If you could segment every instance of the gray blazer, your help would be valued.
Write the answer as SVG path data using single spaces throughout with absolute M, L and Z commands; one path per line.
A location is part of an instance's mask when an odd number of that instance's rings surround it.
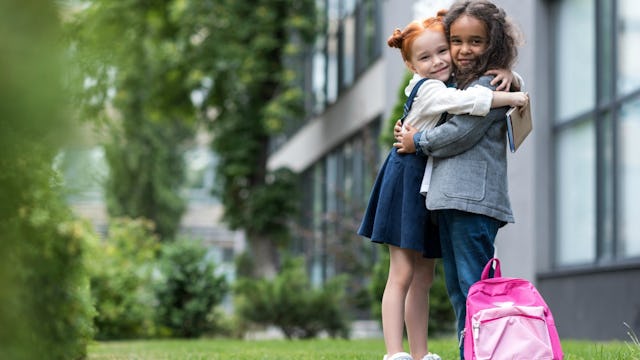
M 456 115 L 441 125 L 416 135 L 416 145 L 417 151 L 433 157 L 434 165 L 426 201 L 427 208 L 431 210 L 454 209 L 488 216 L 504 222 L 514 222 L 508 194 L 506 147 L 506 123 L 505 118 L 508 106 L 491 110 L 485 117 L 466 115 Z M 479 84 L 495 91 L 495 87 L 490 85 L 491 76 L 484 76 L 470 85 Z

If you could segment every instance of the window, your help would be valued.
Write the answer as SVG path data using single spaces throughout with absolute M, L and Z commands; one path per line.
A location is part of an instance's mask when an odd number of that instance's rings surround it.
M 554 126 L 555 157 L 555 229 L 556 241 L 555 263 L 559 266 L 614 263 L 640 257 L 640 189 L 637 185 L 640 181 L 640 146 L 637 140 L 640 135 L 640 65 L 634 52 L 640 42 L 640 3 L 629 0 L 566 0 L 553 3 L 554 24 L 555 88 Z
M 214 185 L 215 179 L 215 174 L 216 158 L 210 148 L 204 145 L 199 145 L 186 151 L 184 156 L 185 164 L 185 194 L 189 202 L 198 203 L 219 203 L 219 199 L 211 195 L 211 191 Z
M 557 36 L 556 59 L 557 67 L 556 86 L 558 90 L 557 121 L 566 121 L 573 116 L 586 112 L 594 107 L 595 97 L 595 84 L 593 80 L 595 65 L 595 36 L 594 32 L 595 24 L 594 6 L 595 0 L 569 0 L 560 2 L 557 11 Z
M 595 257 L 596 242 L 595 229 L 595 143 L 593 121 L 589 119 L 576 125 L 570 129 L 559 133 L 556 140 L 557 152 L 557 186 L 558 192 L 557 217 L 558 221 L 557 228 L 560 240 L 558 250 L 558 260 L 564 264 L 587 262 L 593 261 Z
M 318 7 L 326 24 L 325 33 L 318 35 L 312 56 L 313 70 L 310 74 L 312 78 L 310 82 L 313 86 L 314 102 L 309 110 L 315 114 L 322 112 L 326 106 L 335 102 L 341 93 L 350 87 L 356 80 L 358 75 L 367 69 L 381 54 L 382 37 L 380 35 L 379 16 L 380 0 L 318 0 Z
M 619 147 L 620 160 L 619 177 L 620 205 L 619 236 L 621 241 L 619 252 L 621 257 L 629 257 L 640 256 L 640 156 L 640 144 L 638 140 L 640 136 L 640 99 L 636 97 L 636 100 L 623 105 L 620 112 L 619 137 L 620 138 Z
M 340 83 L 343 88 L 350 86 L 353 82 L 355 77 L 355 62 L 356 48 L 355 44 L 356 40 L 356 23 L 354 11 L 355 9 L 355 0 L 343 0 L 343 10 L 340 33 L 341 53 L 341 66 Z
M 356 61 L 356 71 L 358 74 L 364 71 L 380 54 L 382 50 L 382 38 L 380 34 L 379 17 L 379 7 L 376 0 L 362 0 L 357 9 L 357 14 L 359 25 L 356 30 L 358 31 L 357 42 L 358 49 Z
M 619 0 L 619 15 L 618 26 L 619 30 L 618 35 L 619 42 L 617 51 L 619 68 L 618 73 L 618 90 L 621 95 L 628 94 L 640 88 L 640 62 L 638 58 L 638 50 L 640 47 L 640 4 L 634 0 Z
M 324 104 L 326 103 L 326 95 L 325 90 L 327 85 L 326 82 L 326 76 L 324 76 L 324 72 L 327 66 L 327 58 L 324 52 L 326 44 L 326 36 L 323 34 L 316 38 L 316 40 L 312 57 L 312 71 L 311 75 L 312 91 L 313 96 L 311 106 L 311 113 L 316 114 L 321 113 L 324 108 Z
M 305 192 L 302 201 L 301 228 L 296 235 L 297 239 L 294 243 L 303 245 L 297 249 L 307 256 L 313 284 L 320 284 L 337 273 L 342 272 L 357 261 L 368 261 L 359 258 L 373 250 L 369 244 L 356 234 L 377 169 L 378 148 L 369 144 L 376 138 L 378 121 L 333 150 L 304 173 L 301 179 L 301 185 Z
M 338 101 L 340 95 L 351 87 L 357 80 L 358 76 L 368 69 L 381 54 L 383 42 L 380 32 L 380 0 L 315 0 L 319 20 L 324 27 L 316 36 L 315 41 L 306 49 L 305 64 L 299 64 L 293 61 L 286 67 L 304 75 L 304 79 L 300 85 L 305 91 L 305 103 L 306 116 L 299 119 L 286 119 L 285 126 L 282 132 L 271 137 L 270 151 L 274 152 L 279 148 L 312 117 L 321 113 L 330 105 Z
M 339 73 L 338 69 L 339 61 L 339 30 L 340 26 L 339 11 L 339 4 L 338 0 L 329 0 L 329 5 L 327 11 L 327 62 L 326 79 L 327 87 L 326 91 L 327 93 L 326 98 L 328 103 L 332 103 L 337 100 L 339 83 Z

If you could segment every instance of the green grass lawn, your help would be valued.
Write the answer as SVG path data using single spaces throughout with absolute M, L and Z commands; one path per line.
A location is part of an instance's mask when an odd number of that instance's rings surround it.
M 381 360 L 384 352 L 383 339 L 351 340 L 311 340 L 289 341 L 280 340 L 248 341 L 221 339 L 213 340 L 159 340 L 104 342 L 94 343 L 89 348 L 89 360 L 215 360 L 219 359 L 248 360 L 326 360 L 332 359 L 357 360 Z M 605 342 L 601 343 L 577 341 L 562 341 L 566 360 L 611 360 L 615 359 L 640 360 L 640 349 L 629 342 Z M 441 355 L 444 360 L 457 360 L 457 341 L 450 339 L 430 340 L 430 350 Z

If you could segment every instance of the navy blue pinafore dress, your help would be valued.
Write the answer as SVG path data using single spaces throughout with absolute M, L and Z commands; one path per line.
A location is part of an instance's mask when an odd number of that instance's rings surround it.
M 441 250 L 437 226 L 432 220 L 430 211 L 425 207 L 425 197 L 419 193 L 428 157 L 414 154 L 399 154 L 396 148 L 392 148 L 378 174 L 372 189 L 368 205 L 357 234 L 370 238 L 373 242 L 386 244 L 406 249 L 410 249 L 420 252 L 427 258 L 441 258 Z M 403 120 L 408 114 L 418 89 L 426 79 L 422 79 L 414 87 L 404 106 Z

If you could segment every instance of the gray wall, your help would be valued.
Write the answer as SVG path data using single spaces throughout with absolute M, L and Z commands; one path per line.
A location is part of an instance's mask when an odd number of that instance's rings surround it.
M 640 323 L 640 268 L 630 268 L 620 267 L 601 269 L 595 271 L 565 272 L 540 276 L 537 288 L 543 296 L 552 310 L 560 338 L 600 340 L 608 340 L 617 339 L 631 341 L 627 333 L 628 329 L 623 323 L 630 325 L 639 335 Z
M 549 209 L 549 162 L 542 160 L 548 157 L 545 144 L 549 142 L 549 117 L 546 112 L 548 108 L 546 73 L 542 70 L 548 68 L 544 62 L 545 52 L 536 51 L 537 45 L 545 40 L 547 34 L 539 30 L 546 20 L 539 1 L 531 0 L 502 0 L 495 3 L 503 8 L 522 33 L 525 43 L 520 47 L 518 61 L 514 69 L 525 79 L 525 91 L 530 93 L 534 123 L 534 129 L 520 149 L 515 153 L 508 154 L 508 175 L 510 199 L 516 222 L 508 225 L 500 230 L 496 242 L 496 255 L 502 259 L 504 276 L 523 277 L 535 282 L 535 275 L 538 268 L 537 260 L 544 252 L 540 253 L 539 248 L 550 240 L 549 228 L 548 211 L 538 213 L 538 209 Z

